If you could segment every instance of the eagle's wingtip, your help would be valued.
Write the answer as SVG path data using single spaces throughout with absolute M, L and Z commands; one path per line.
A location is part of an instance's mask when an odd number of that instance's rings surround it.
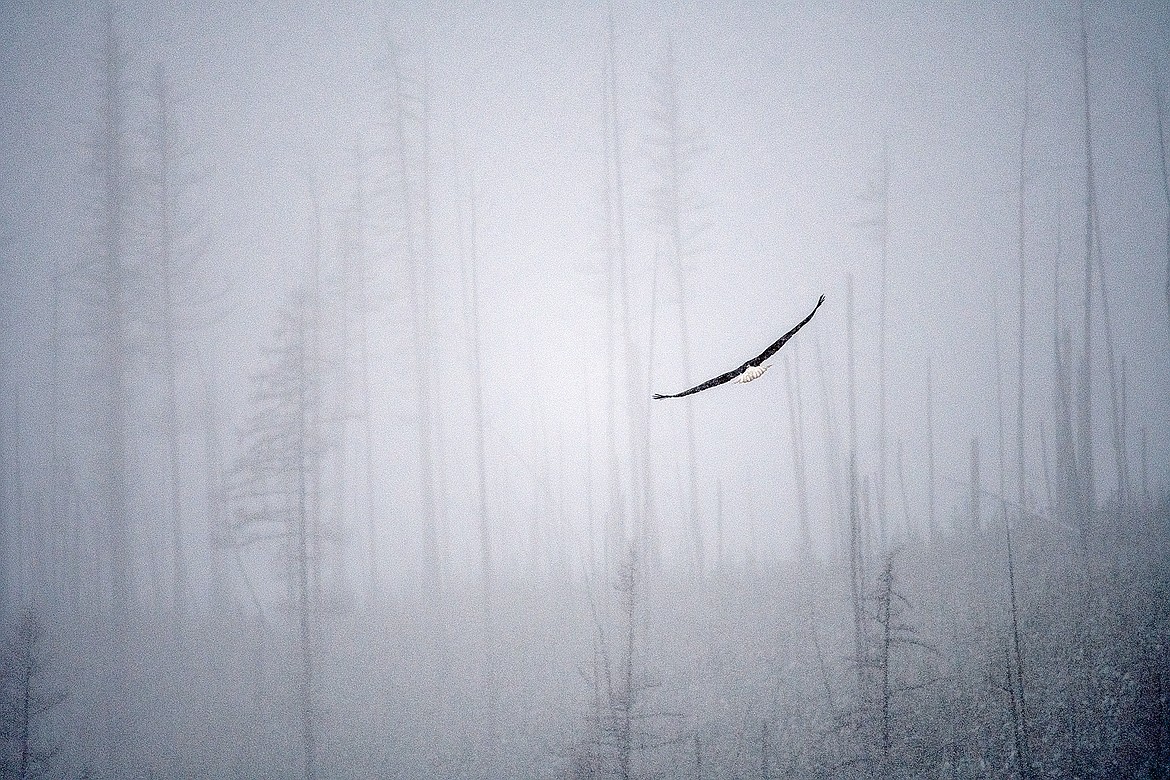
M 666 396 L 659 394 L 656 393 L 652 395 L 652 399 L 657 400 L 665 398 Z

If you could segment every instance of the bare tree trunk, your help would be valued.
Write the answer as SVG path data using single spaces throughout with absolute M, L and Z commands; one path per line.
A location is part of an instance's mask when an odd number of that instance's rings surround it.
M 223 612 L 228 606 L 228 589 L 225 556 L 228 541 L 225 537 L 224 514 L 226 507 L 226 490 L 223 452 L 219 436 L 218 412 L 215 396 L 215 379 L 212 368 L 204 362 L 203 377 L 204 381 L 202 411 L 202 418 L 204 426 L 205 474 L 206 501 L 211 553 L 210 590 L 212 608 Z
M 104 359 L 108 389 L 108 458 L 107 467 L 110 481 L 108 520 L 110 525 L 109 548 L 111 570 L 112 606 L 117 633 L 122 633 L 132 606 L 127 498 L 128 486 L 125 472 L 127 381 L 128 368 L 126 359 L 128 350 L 125 279 L 127 274 L 124 197 L 127 172 L 123 148 L 125 128 L 122 78 L 124 58 L 111 9 L 107 18 L 107 41 L 104 66 L 103 129 L 101 134 L 104 261 L 101 284 L 102 290 Z
M 880 220 L 880 234 L 881 246 L 880 269 L 879 332 L 878 365 L 879 370 L 878 451 L 879 460 L 876 491 L 876 512 L 878 524 L 879 549 L 885 552 L 887 541 L 886 494 L 887 490 L 887 453 L 886 449 L 887 427 L 886 370 L 886 341 L 887 319 L 889 204 L 889 151 L 888 138 L 883 137 L 882 156 L 882 214 Z
M 473 408 L 475 424 L 474 436 L 477 495 L 479 507 L 479 535 L 482 602 L 484 618 L 484 688 L 489 726 L 487 751 L 489 768 L 494 769 L 497 762 L 498 740 L 496 729 L 497 697 L 495 674 L 495 648 L 493 582 L 494 577 L 490 514 L 488 505 L 486 473 L 485 434 L 486 419 L 484 413 L 482 355 L 478 290 L 477 226 L 475 182 L 473 174 L 469 182 L 470 213 L 468 270 L 465 277 L 469 293 L 467 318 L 471 337 Z
M 792 356 L 786 354 L 784 360 L 789 419 L 793 439 L 791 447 L 792 451 L 798 509 L 798 554 L 802 560 L 808 560 L 811 556 L 811 545 L 810 522 L 804 464 L 804 453 L 803 424 L 799 390 L 799 361 L 795 350 Z M 797 363 L 795 382 L 790 357 Z
M 643 448 L 642 477 L 643 488 L 642 499 L 642 511 L 644 560 L 653 570 L 658 570 L 661 565 L 657 523 L 655 512 L 655 490 L 653 461 L 651 455 L 651 437 L 652 407 L 647 402 L 642 419 L 642 444 Z M 652 278 L 652 282 L 647 350 L 646 379 L 647 394 L 653 378 L 658 297 L 658 279 L 659 259 L 656 255 Z
M 1017 477 L 1017 494 L 1018 510 L 1022 517 L 1026 511 L 1026 492 L 1025 431 L 1025 373 L 1026 351 L 1026 265 L 1025 256 L 1027 189 L 1027 168 L 1026 147 L 1029 122 L 1029 97 L 1028 70 L 1025 70 L 1023 119 L 1020 134 L 1019 183 L 1020 188 L 1018 214 L 1019 302 L 1018 323 L 1017 430 L 1016 443 Z
M 607 503 L 605 526 L 603 530 L 607 550 L 621 549 L 616 540 L 623 540 L 627 535 L 625 512 L 625 498 L 622 491 L 621 470 L 617 444 L 618 368 L 617 330 L 618 305 L 616 285 L 618 256 L 615 245 L 615 206 L 611 186 L 611 173 L 613 149 L 613 137 L 607 137 L 604 147 L 605 180 L 606 242 L 607 247 L 605 277 L 606 291 L 606 319 L 605 344 L 607 369 L 606 424 L 606 453 Z M 609 51 L 611 69 L 613 53 L 611 8 Z M 608 574 L 612 562 L 607 559 L 604 566 Z M 613 127 L 611 136 L 617 136 L 617 130 Z
M 1085 177 L 1086 185 L 1084 250 L 1085 254 L 1083 324 L 1083 352 L 1078 400 L 1078 436 L 1081 447 L 1080 468 L 1081 504 L 1077 509 L 1082 527 L 1087 530 L 1096 503 L 1092 446 L 1092 275 L 1095 222 L 1094 192 L 1094 175 L 1091 120 L 1090 80 L 1087 26 L 1083 0 L 1080 2 L 1080 33 L 1084 110 Z
M 934 399 L 932 379 L 932 367 L 931 358 L 928 357 L 927 370 L 926 404 L 927 440 L 927 478 L 928 500 L 928 536 L 932 544 L 937 543 L 938 531 L 936 508 L 935 481 L 934 441 L 933 420 L 933 405 Z
M 662 180 L 662 217 L 671 249 L 671 259 L 679 294 L 678 323 L 681 354 L 680 362 L 685 384 L 690 385 L 692 378 L 687 309 L 688 290 L 684 265 L 686 239 L 684 235 L 683 194 L 684 156 L 687 152 L 682 132 L 676 68 L 671 40 L 667 38 L 660 74 L 659 130 L 665 135 L 660 141 Z M 685 428 L 687 455 L 688 514 L 693 538 L 695 573 L 702 576 L 705 560 L 703 534 L 698 502 L 697 467 L 693 401 L 685 404 Z
M 607 8 L 607 94 L 608 134 L 605 140 L 606 184 L 605 188 L 607 237 L 607 353 L 609 368 L 608 438 L 609 524 L 618 538 L 625 539 L 632 529 L 627 528 L 626 497 L 623 492 L 618 451 L 618 389 L 619 363 L 624 363 L 626 372 L 625 401 L 631 418 L 628 433 L 631 496 L 636 490 L 638 470 L 635 463 L 638 443 L 634 423 L 636 410 L 646 405 L 636 394 L 635 355 L 630 334 L 630 317 L 627 275 L 627 258 L 621 130 L 617 91 L 615 28 L 612 1 Z M 635 538 L 642 535 L 643 517 L 634 531 Z M 623 347 L 619 361 L 618 344 Z
M 391 45 L 390 60 L 394 82 L 391 86 L 394 142 L 398 156 L 403 236 L 403 247 L 406 254 L 405 272 L 411 308 L 413 339 L 412 355 L 418 406 L 418 426 L 420 509 L 422 528 L 422 549 L 426 579 L 433 584 L 440 579 L 434 492 L 431 403 L 431 370 L 429 349 L 430 325 L 425 299 L 425 282 L 420 284 L 419 277 L 426 279 L 426 264 L 429 258 L 419 256 L 414 213 L 419 206 L 413 186 L 406 121 L 406 87 L 396 53 Z
M 65 403 L 62 392 L 64 382 L 63 357 L 63 338 L 64 274 L 59 266 L 54 267 L 52 291 L 52 305 L 49 338 L 50 364 L 50 398 L 49 439 L 51 474 L 49 504 L 53 523 L 61 532 L 61 549 L 58 562 L 61 578 L 58 593 L 75 618 L 80 608 L 80 545 L 77 541 L 78 532 L 77 519 L 73 516 L 72 487 L 67 460 L 62 443 Z M 0 505 L 0 560 L 4 560 L 6 549 L 6 535 L 4 531 L 5 507 Z M 0 577 L 0 592 L 6 584 Z
M 1007 566 L 1012 637 L 1012 649 L 1009 677 L 1012 708 L 1013 738 L 1021 776 L 1028 777 L 1029 767 L 1027 745 L 1026 720 L 1022 674 L 1022 659 L 1014 569 L 1014 561 L 1006 489 L 1007 459 L 1005 445 L 1005 422 L 1003 408 L 1003 382 L 998 337 L 995 341 L 996 375 L 997 424 L 1000 447 L 999 470 L 999 490 L 1000 512 L 1004 527 L 1007 553 Z M 1018 508 L 1022 516 L 1024 509 L 1022 502 Z
M 981 504 L 979 442 L 978 436 L 971 439 L 970 456 L 970 518 L 971 530 L 973 534 L 978 534 L 980 530 Z
M 843 473 L 840 460 L 840 441 L 835 412 L 832 390 L 819 335 L 815 339 L 815 347 L 817 354 L 817 365 L 820 384 L 823 428 L 827 471 L 830 483 L 831 512 L 834 519 L 833 528 L 835 555 L 840 561 L 848 558 L 848 512 L 841 485 Z
M 1143 506 L 1147 508 L 1151 505 L 1151 494 L 1149 489 L 1148 476 L 1148 443 L 1147 430 L 1146 426 L 1142 426 L 1141 431 L 1141 485 Z
M 315 663 L 315 625 L 321 602 L 321 575 L 322 543 L 319 480 L 319 376 L 320 286 L 320 211 L 315 185 L 310 181 L 310 196 L 313 209 L 314 241 L 311 257 L 310 281 L 298 302 L 298 426 L 296 440 L 298 472 L 297 477 L 297 530 L 296 534 L 298 622 L 301 657 L 300 702 L 305 778 L 311 780 L 317 778 Z
M 639 352 L 633 337 L 629 282 L 629 263 L 625 214 L 623 149 L 616 63 L 616 35 L 612 0 L 608 4 L 608 31 L 609 89 L 612 136 L 614 199 L 613 213 L 618 265 L 617 281 L 621 308 L 621 340 L 624 345 L 627 386 L 627 408 L 629 416 L 630 490 L 632 499 L 636 498 L 635 493 L 639 475 L 645 480 L 653 473 L 648 465 L 638 466 L 638 459 L 648 460 L 650 456 L 647 437 L 639 437 L 636 420 L 641 417 L 650 418 L 649 377 L 645 386 L 639 385 Z M 646 538 L 649 547 L 656 547 L 657 542 L 649 538 L 648 534 L 653 534 L 652 519 L 645 515 L 634 520 L 640 526 L 635 538 Z M 643 509 L 649 511 L 653 506 L 653 497 L 642 496 Z M 646 493 L 653 488 L 644 481 L 640 489 Z M 654 565 L 654 558 L 642 557 L 645 564 Z M 656 556 L 651 549 L 643 551 Z M 639 444 L 646 446 L 639 452 Z
M 1047 438 L 1045 421 L 1041 420 L 1039 424 L 1040 445 L 1043 477 L 1046 493 L 1046 502 L 1048 514 L 1052 515 L 1055 510 L 1056 504 L 1051 472 L 1049 462 Z
M 175 636 L 182 637 L 188 610 L 188 569 L 182 503 L 182 472 L 179 430 L 177 388 L 178 378 L 178 325 L 176 315 L 176 295 L 174 235 L 172 205 L 172 123 L 169 82 L 165 68 L 160 64 L 156 66 L 154 78 L 156 109 L 155 139 L 157 158 L 158 255 L 157 260 L 161 286 L 161 329 L 163 368 L 165 386 L 164 407 L 164 429 L 167 445 L 169 468 L 170 506 L 172 517 L 172 588 L 174 628 Z
M 353 258 L 359 319 L 359 326 L 357 332 L 363 442 L 363 463 L 366 481 L 367 575 L 366 589 L 369 606 L 377 609 L 382 605 L 380 556 L 381 552 L 380 520 L 375 490 L 373 459 L 373 420 L 370 383 L 369 332 L 370 328 L 370 308 L 365 233 L 366 208 L 363 181 L 364 157 L 359 139 L 355 154 L 353 206 L 354 210 Z
M 913 523 L 911 517 L 911 513 L 909 507 L 902 453 L 902 442 L 900 438 L 897 440 L 896 455 L 896 465 L 898 476 L 906 534 L 908 538 L 915 539 L 918 537 L 918 530 Z
M 619 575 L 617 584 L 624 623 L 625 642 L 622 651 L 620 687 L 616 696 L 617 717 L 616 738 L 618 749 L 619 777 L 625 780 L 631 779 L 634 753 L 638 748 L 634 727 L 640 688 L 635 681 L 636 649 L 635 634 L 640 597 L 639 564 L 636 547 L 630 545 L 626 562 Z
M 716 483 L 716 559 L 715 563 L 717 571 L 722 572 L 723 570 L 724 558 L 723 500 L 722 481 L 717 478 Z
M 430 73 L 428 56 L 422 81 L 421 116 L 421 206 L 423 254 L 421 286 L 422 296 L 422 316 L 426 338 L 426 362 L 428 402 L 428 418 L 434 426 L 429 433 L 431 442 L 429 448 L 432 502 L 432 525 L 434 529 L 436 577 L 444 584 L 448 578 L 447 525 L 444 476 L 445 440 L 443 425 L 444 416 L 440 405 L 437 414 L 431 411 L 431 393 L 435 393 L 435 403 L 442 404 L 434 385 L 438 380 L 433 365 L 433 348 L 429 345 L 435 328 L 433 309 L 430 302 L 434 295 L 435 254 L 434 250 L 432 205 L 430 103 Z
M 1110 387 L 1110 409 L 1116 471 L 1118 488 L 1118 508 L 1124 508 L 1128 502 L 1128 461 L 1124 438 L 1121 405 L 1121 395 L 1124 391 L 1119 385 L 1105 273 L 1104 259 L 1100 244 L 1100 228 L 1097 227 L 1094 234 L 1097 259 L 1098 280 L 1106 351 L 1106 365 Z M 1099 222 L 1094 214 L 1094 224 Z M 1096 209 L 1095 198 L 1092 207 Z
M 890 715 L 892 694 L 891 673 L 890 669 L 894 635 L 894 626 L 892 622 L 893 578 L 893 553 L 886 555 L 878 598 L 878 618 L 882 631 L 879 660 L 878 661 L 881 687 L 880 696 L 880 728 L 881 750 L 883 773 L 889 773 L 892 743 L 890 729 Z
M 102 244 L 96 279 L 99 354 L 105 416 L 101 433 L 105 440 L 104 453 L 106 545 L 109 559 L 111 651 L 111 657 L 123 661 L 112 665 L 112 691 L 107 703 L 108 749 L 113 757 L 111 769 L 116 774 L 128 774 L 133 761 L 132 740 L 138 714 L 132 700 L 131 665 L 124 662 L 131 655 L 129 633 L 135 601 L 129 514 L 129 481 L 127 476 L 129 313 L 127 281 L 129 275 L 126 189 L 129 169 L 125 154 L 124 78 L 125 58 L 112 7 L 107 10 L 101 114 L 102 125 L 98 142 Z
M 861 662 L 866 644 L 863 610 L 864 586 L 864 561 L 862 553 L 862 534 L 858 490 L 856 392 L 854 340 L 854 299 L 852 275 L 846 275 L 847 295 L 847 310 L 846 315 L 848 403 L 849 417 L 849 529 L 850 581 L 853 611 L 855 656 L 860 661 L 857 665 L 857 685 L 859 697 L 864 694 L 865 686 L 864 666 Z
M 1155 91 L 1155 95 L 1157 114 L 1158 148 L 1164 200 L 1167 214 L 1165 232 L 1165 237 L 1167 260 L 1166 271 L 1165 294 L 1167 306 L 1168 324 L 1170 326 L 1170 171 L 1168 171 L 1165 139 L 1162 83 L 1157 83 Z
M 1012 638 L 1012 665 L 1014 672 L 1013 695 L 1013 712 L 1018 726 L 1014 729 L 1016 744 L 1016 748 L 1021 776 L 1026 778 L 1031 775 L 1031 768 L 1027 712 L 1023 674 L 1022 646 L 1019 622 L 1019 613 L 1015 580 L 1015 567 L 1010 524 L 1005 522 L 1005 529 Z

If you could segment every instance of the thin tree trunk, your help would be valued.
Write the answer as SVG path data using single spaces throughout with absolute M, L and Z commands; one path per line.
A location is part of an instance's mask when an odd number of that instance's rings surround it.
M 206 501 L 211 555 L 210 590 L 212 607 L 222 614 L 228 606 L 229 590 L 224 559 L 228 541 L 220 536 L 225 533 L 224 517 L 225 503 L 224 459 L 219 436 L 218 412 L 215 401 L 215 378 L 210 367 L 203 363 L 203 389 L 202 418 L 204 425 L 205 474 Z
M 469 217 L 469 250 L 467 280 L 469 289 L 468 316 L 471 337 L 474 432 L 477 495 L 479 508 L 479 537 L 482 601 L 484 620 L 484 687 L 489 724 L 487 753 L 490 767 L 494 768 L 497 756 L 498 744 L 496 728 L 497 696 L 495 678 L 495 649 L 493 579 L 493 557 L 486 477 L 485 430 L 486 421 L 484 411 L 482 357 L 478 282 L 477 227 L 475 180 L 472 174 L 469 183 L 470 212 Z
M 1025 419 L 1025 374 L 1026 352 L 1026 262 L 1025 257 L 1027 190 L 1027 168 L 1026 147 L 1029 122 L 1029 95 L 1028 72 L 1025 69 L 1023 118 L 1020 134 L 1019 185 L 1020 189 L 1018 211 L 1019 308 L 1018 317 L 1018 349 L 1016 458 L 1017 462 L 1017 496 L 1018 510 L 1022 516 L 1026 511 Z
M 406 126 L 405 85 L 396 53 L 391 45 L 390 60 L 393 73 L 392 96 L 392 118 L 395 144 L 398 157 L 404 251 L 406 255 L 405 270 L 412 322 L 412 353 L 418 408 L 418 426 L 420 513 L 422 526 L 422 548 L 425 578 L 432 584 L 439 580 L 439 565 L 437 557 L 437 531 L 435 514 L 430 386 L 431 367 L 427 344 L 430 334 L 426 306 L 419 280 L 420 272 L 425 279 L 427 258 L 419 258 L 415 225 L 416 195 L 413 188 Z
M 667 38 L 662 70 L 663 130 L 666 134 L 663 146 L 665 180 L 662 184 L 666 207 L 665 220 L 671 251 L 671 257 L 679 294 L 678 323 L 681 354 L 680 362 L 685 384 L 690 385 L 692 378 L 687 306 L 688 290 L 685 277 L 682 201 L 683 145 L 676 71 L 671 40 Z M 688 517 L 692 534 L 695 573 L 702 577 L 705 559 L 702 525 L 698 506 L 696 445 L 693 402 L 688 400 L 685 406 L 685 428 L 687 455 L 687 493 Z
M 1001 515 L 1004 526 L 1007 555 L 1007 566 L 1012 637 L 1012 653 L 1009 677 L 1012 706 L 1013 738 L 1021 776 L 1028 777 L 1026 723 L 1022 675 L 1022 661 L 1011 532 L 1006 494 L 1006 482 L 1007 460 L 1005 446 L 1005 423 L 1003 409 L 1003 382 L 998 340 L 995 339 L 997 416 L 1000 451 L 999 474 L 999 494 Z M 1022 503 L 1018 511 L 1023 512 Z
M 158 203 L 158 259 L 162 295 L 161 329 L 165 388 L 164 407 L 164 428 L 168 449 L 170 499 L 172 519 L 173 609 L 175 635 L 181 638 L 188 610 L 188 570 L 182 504 L 182 476 L 177 393 L 178 354 L 176 312 L 177 301 L 175 288 L 172 202 L 172 153 L 170 92 L 166 69 L 159 63 L 155 72 L 156 127 Z
M 654 469 L 651 445 L 652 406 L 646 403 L 642 420 L 642 438 L 643 444 L 642 481 L 644 488 L 642 495 L 642 516 L 645 557 L 646 564 L 657 572 L 661 565 L 657 523 L 655 512 L 655 496 Z M 648 394 L 653 379 L 658 296 L 658 282 L 659 258 L 656 254 L 652 278 L 646 369 L 646 386 Z
M 100 266 L 99 339 L 106 397 L 104 422 L 107 537 L 111 598 L 109 606 L 113 646 L 110 657 L 125 660 L 130 654 L 129 630 L 135 601 L 133 580 L 126 450 L 128 433 L 128 305 L 125 286 L 128 274 L 126 253 L 128 243 L 125 224 L 127 165 L 123 147 L 125 131 L 123 74 L 125 58 L 112 7 L 107 10 L 102 103 L 102 127 L 99 143 L 101 162 L 102 256 Z M 132 742 L 137 712 L 132 705 L 130 663 L 113 663 L 111 695 L 107 703 L 109 747 L 114 774 L 126 774 L 133 760 Z
M 932 378 L 932 359 L 928 357 L 927 368 L 926 401 L 927 445 L 927 478 L 928 500 L 928 536 L 932 544 L 937 543 L 938 531 L 936 508 L 933 414 L 933 406 L 934 398 Z
M 1166 213 L 1165 239 L 1167 260 L 1166 269 L 1165 296 L 1167 305 L 1168 325 L 1170 327 L 1170 171 L 1168 171 L 1165 136 L 1162 85 L 1158 83 L 1155 90 L 1155 95 L 1157 114 L 1158 151 Z
M 370 383 L 369 332 L 370 328 L 370 305 L 368 287 L 365 239 L 365 193 L 363 182 L 364 156 L 359 139 L 355 152 L 354 191 L 354 261 L 360 322 L 357 335 L 363 431 L 363 462 L 366 481 L 367 568 L 367 596 L 370 607 L 377 609 L 382 606 L 380 560 L 381 550 L 380 520 L 376 498 L 373 459 L 373 420 Z
M 883 137 L 882 158 L 882 195 L 880 277 L 878 366 L 879 370 L 878 389 L 879 396 L 878 425 L 878 456 L 879 460 L 876 491 L 876 512 L 878 525 L 879 547 L 884 553 L 887 542 L 886 494 L 887 490 L 887 453 L 886 448 L 887 426 L 886 371 L 887 302 L 888 280 L 889 186 L 889 151 L 888 138 Z
M 1124 430 L 1122 421 L 1121 400 L 1122 389 L 1119 385 L 1105 273 L 1104 259 L 1100 244 L 1100 230 L 1098 220 L 1094 214 L 1094 224 L 1098 225 L 1094 234 L 1097 262 L 1099 292 L 1101 300 L 1102 315 L 1106 353 L 1106 365 L 1110 387 L 1110 411 L 1118 489 L 1118 508 L 1124 508 L 1128 502 L 1128 461 L 1124 438 Z M 1096 209 L 1095 198 L 1092 207 Z
M 979 438 L 974 436 L 971 440 L 970 455 L 970 518 L 971 530 L 973 534 L 979 534 L 981 509 L 980 502 L 981 495 L 980 488 L 980 473 Z
M 431 519 L 435 537 L 435 564 L 438 581 L 442 584 L 448 579 L 448 563 L 445 539 L 447 523 L 444 478 L 445 438 L 443 425 L 444 417 L 441 406 L 436 413 L 431 410 L 431 393 L 436 395 L 434 403 L 442 404 L 434 385 L 437 380 L 433 364 L 433 348 L 429 346 L 435 326 L 433 309 L 430 302 L 434 295 L 434 272 L 435 256 L 433 235 L 434 231 L 432 208 L 430 101 L 430 69 L 428 56 L 422 81 L 421 116 L 421 206 L 423 257 L 420 289 L 422 294 L 421 311 L 426 337 L 426 364 L 428 405 L 428 419 L 433 427 L 428 431 L 432 502 Z
M 1078 435 L 1081 451 L 1079 480 L 1082 486 L 1078 512 L 1082 528 L 1087 530 L 1096 503 L 1092 446 L 1092 274 L 1095 222 L 1094 193 L 1094 174 L 1091 119 L 1090 80 L 1087 25 L 1083 0 L 1080 2 L 1080 35 L 1084 116 L 1085 179 L 1086 184 L 1085 205 L 1083 337 L 1083 352 L 1078 400 Z
M 902 442 L 900 438 L 897 440 L 896 457 L 896 465 L 898 476 L 906 535 L 912 539 L 916 539 L 918 535 L 918 531 L 911 520 L 902 454 Z
M 892 745 L 890 729 L 890 715 L 892 694 L 891 675 L 890 671 L 893 641 L 892 609 L 893 553 L 887 554 L 881 581 L 881 590 L 879 596 L 879 618 L 882 627 L 881 650 L 879 661 L 879 669 L 881 677 L 881 695 L 880 700 L 881 714 L 880 725 L 883 774 L 888 774 L 890 765 L 890 756 Z
M 1046 493 L 1047 511 L 1050 516 L 1054 513 L 1056 506 L 1048 454 L 1046 427 L 1045 423 L 1042 419 L 1039 424 L 1040 445 L 1043 477 Z
M 1141 431 L 1141 485 L 1143 506 L 1148 509 L 1151 504 L 1151 494 L 1149 489 L 1148 476 L 1148 439 L 1146 426 L 1142 426 Z
M 297 498 L 296 564 L 297 569 L 298 631 L 301 658 L 300 709 L 305 780 L 315 780 L 317 772 L 315 709 L 314 626 L 321 601 L 321 529 L 320 525 L 317 442 L 318 367 L 320 214 L 315 185 L 310 179 L 309 190 L 313 212 L 314 242 L 310 260 L 310 282 L 303 287 L 298 300 L 297 371 L 298 430 L 296 434 Z
M 616 284 L 618 259 L 616 248 L 615 206 L 611 186 L 611 172 L 613 149 L 613 137 L 607 137 L 604 145 L 606 232 L 606 320 L 605 343 L 607 370 L 606 422 L 606 471 L 608 499 L 604 532 L 607 550 L 621 549 L 615 542 L 626 537 L 624 509 L 625 499 L 622 492 L 621 471 L 617 445 L 618 367 L 617 330 L 618 306 Z M 613 47 L 612 8 L 610 14 L 610 39 L 608 43 L 609 59 L 608 68 L 612 68 Z M 606 560 L 607 574 L 612 561 Z M 611 105 L 606 108 L 612 110 L 612 96 L 610 96 Z M 617 133 L 614 128 L 611 133 L 616 137 Z
M 298 634 L 301 666 L 299 684 L 300 712 L 304 778 L 314 780 L 316 773 L 315 741 L 313 715 L 313 660 L 311 626 L 312 592 L 310 564 L 312 532 L 309 505 L 309 454 L 308 449 L 310 392 L 308 387 L 307 306 L 302 294 L 298 316 L 298 427 L 295 440 L 297 472 L 296 477 L 296 571 Z
M 826 471 L 829 475 L 830 494 L 829 494 L 832 525 L 834 557 L 838 560 L 848 559 L 848 526 L 847 509 L 842 489 L 842 471 L 840 457 L 840 440 L 831 386 L 819 334 L 814 339 L 821 398 L 822 421 L 825 446 Z
M 804 446 L 802 412 L 798 385 L 800 368 L 796 368 L 797 376 L 794 382 L 790 355 L 785 355 L 784 360 L 787 396 L 790 426 L 792 433 L 792 450 L 798 513 L 798 555 L 803 560 L 808 560 L 811 556 L 811 545 L 810 522 L 804 464 Z
M 107 20 L 107 44 L 105 59 L 102 146 L 103 161 L 104 257 L 103 280 L 104 342 L 108 389 L 108 472 L 111 480 L 109 494 L 110 554 L 113 617 L 116 625 L 115 633 L 122 634 L 132 606 L 128 518 L 128 488 L 125 469 L 127 398 L 127 308 L 124 285 L 127 273 L 125 253 L 124 190 L 126 179 L 126 163 L 123 151 L 124 125 L 122 75 L 124 60 L 120 38 L 115 30 L 113 10 L 109 10 Z
M 858 696 L 863 697 L 865 689 L 865 678 L 863 660 L 866 642 L 864 628 L 863 610 L 864 576 L 861 523 L 857 479 L 857 432 L 854 333 L 854 301 L 852 276 L 847 274 L 846 279 L 847 294 L 846 317 L 848 402 L 849 418 L 849 529 L 850 581 L 853 611 L 855 656 L 858 660 L 857 669 L 857 682 Z
M 638 451 L 639 438 L 635 421 L 638 416 L 649 416 L 649 381 L 644 387 L 639 385 L 639 353 L 632 334 L 627 237 L 625 214 L 623 149 L 616 65 L 616 34 L 612 0 L 608 4 L 608 31 L 609 89 L 613 152 L 614 198 L 613 214 L 618 264 L 617 280 L 621 310 L 621 339 L 624 344 L 627 384 L 627 406 L 629 415 L 630 489 L 633 499 L 640 471 L 643 479 L 652 472 L 648 466 L 638 467 L 638 457 L 649 460 L 649 448 Z M 646 524 L 652 521 L 648 516 L 634 519 L 641 527 L 636 535 L 640 538 L 647 534 Z M 642 497 L 643 508 L 653 508 L 653 499 Z M 641 489 L 648 492 L 652 489 L 650 485 L 643 483 Z M 653 561 L 643 559 L 645 564 L 653 565 Z M 642 443 L 649 443 L 644 437 Z

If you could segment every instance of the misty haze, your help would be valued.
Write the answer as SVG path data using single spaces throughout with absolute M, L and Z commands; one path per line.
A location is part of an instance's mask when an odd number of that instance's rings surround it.
M 0 0 L 0 778 L 577 778 L 1170 778 L 1170 8 L 1164 2 L 588 2 L 278 3 Z

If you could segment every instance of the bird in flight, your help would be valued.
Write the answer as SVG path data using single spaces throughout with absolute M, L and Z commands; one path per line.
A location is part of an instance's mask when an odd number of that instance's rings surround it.
M 732 381 L 739 383 L 746 383 L 760 377 L 770 366 L 762 364 L 781 349 L 790 338 L 813 318 L 817 310 L 826 298 L 822 294 L 815 307 L 807 316 L 755 358 L 734 369 L 677 394 L 670 395 L 654 394 L 653 399 L 677 398 L 689 395 Z

